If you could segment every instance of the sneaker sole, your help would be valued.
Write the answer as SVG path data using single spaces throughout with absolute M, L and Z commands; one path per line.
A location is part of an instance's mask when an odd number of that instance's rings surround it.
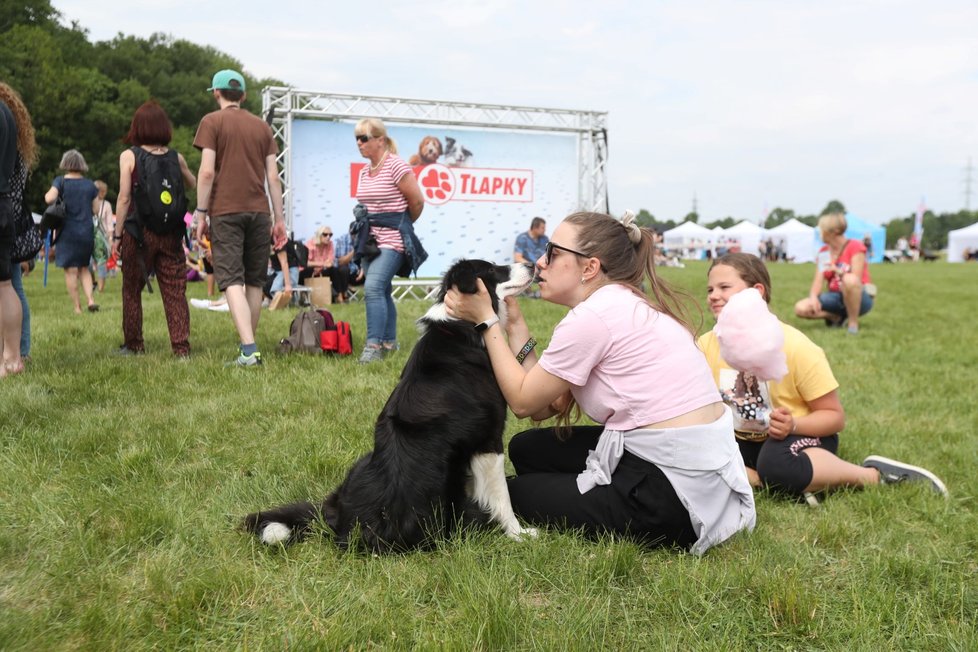
M 931 481 L 938 490 L 941 495 L 948 497 L 949 493 L 945 485 L 937 476 L 927 469 L 902 462 L 881 456 L 873 455 L 864 459 L 862 466 L 867 466 L 873 462 L 877 462 L 917 473 Z

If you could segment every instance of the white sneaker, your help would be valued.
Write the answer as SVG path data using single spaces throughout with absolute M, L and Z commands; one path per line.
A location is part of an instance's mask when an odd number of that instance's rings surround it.
M 885 457 L 872 454 L 863 461 L 862 466 L 876 469 L 880 475 L 881 484 L 897 484 L 905 482 L 924 482 L 929 483 L 933 490 L 944 497 L 948 497 L 948 491 L 941 479 L 929 470 Z
M 190 306 L 197 308 L 206 309 L 210 307 L 210 301 L 204 299 L 190 298 Z
M 217 312 L 229 312 L 229 307 L 227 303 L 223 303 L 218 305 L 209 305 L 208 308 L 209 310 Z

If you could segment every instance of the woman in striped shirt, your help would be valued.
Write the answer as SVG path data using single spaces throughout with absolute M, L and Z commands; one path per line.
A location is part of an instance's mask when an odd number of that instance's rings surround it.
M 385 355 L 397 349 L 396 331 L 397 315 L 392 295 L 392 281 L 395 274 L 406 275 L 416 271 L 427 255 L 414 233 L 412 225 L 420 216 L 424 206 L 423 198 L 413 171 L 397 154 L 396 142 L 389 138 L 382 120 L 370 118 L 359 121 L 354 129 L 359 153 L 370 162 L 360 170 L 356 198 L 366 211 L 358 210 L 358 220 L 366 223 L 359 233 L 356 258 L 360 259 L 365 275 L 364 289 L 367 325 L 366 344 L 358 362 L 365 364 L 383 359 Z M 376 249 L 367 243 L 371 239 L 376 241 Z

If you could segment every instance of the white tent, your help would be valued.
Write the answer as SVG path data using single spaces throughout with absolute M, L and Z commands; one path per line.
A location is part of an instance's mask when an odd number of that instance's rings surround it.
M 712 231 L 691 221 L 687 221 L 672 229 L 665 231 L 663 235 L 663 242 L 666 247 L 680 247 L 703 246 L 714 241 L 715 237 Z
M 739 242 L 741 252 L 758 255 L 760 242 L 766 235 L 766 230 L 759 226 L 749 221 L 743 221 L 735 225 L 724 230 L 724 235 L 729 239 L 733 239 Z
M 978 250 L 978 222 L 962 228 L 948 232 L 947 262 L 964 262 L 963 251 L 967 248 L 973 251 Z
M 788 259 L 796 263 L 811 262 L 815 261 L 815 244 L 816 238 L 815 229 L 793 218 L 782 224 L 767 230 L 767 234 L 776 246 L 783 240 Z

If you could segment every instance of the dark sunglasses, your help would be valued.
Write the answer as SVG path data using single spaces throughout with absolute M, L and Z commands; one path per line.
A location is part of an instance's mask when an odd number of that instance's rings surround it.
M 366 134 L 360 134 L 355 136 L 356 141 L 359 143 L 365 143 L 372 139 L 374 137 Z
M 548 267 L 550 265 L 553 257 L 554 249 L 568 252 L 583 257 L 588 258 L 592 257 L 587 254 L 571 249 L 558 245 L 551 241 L 546 244 L 545 253 L 545 261 Z
M 322 234 L 323 237 L 330 237 L 334 234 L 330 232 L 327 232 Z

